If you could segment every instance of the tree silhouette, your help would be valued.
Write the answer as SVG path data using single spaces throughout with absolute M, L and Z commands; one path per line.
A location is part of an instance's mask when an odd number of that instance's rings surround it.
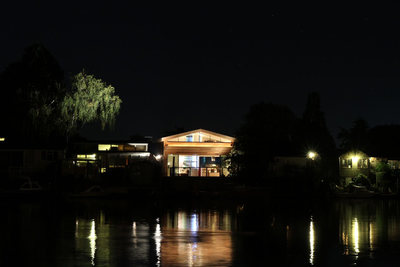
M 369 129 L 368 124 L 364 119 L 360 118 L 353 121 L 351 129 L 346 129 L 342 128 L 338 135 L 338 139 L 341 141 L 340 148 L 345 151 L 355 150 L 359 150 L 367 152 L 368 148 L 368 133 Z
M 311 150 L 315 151 L 319 154 L 321 163 L 321 174 L 325 178 L 330 177 L 333 179 L 337 170 L 337 155 L 336 146 L 333 138 L 329 132 L 328 128 L 327 128 L 324 114 L 321 110 L 319 93 L 313 92 L 308 95 L 307 102 L 302 120 L 302 130 L 304 146 L 305 151 Z
M 63 83 L 64 77 L 63 72 L 57 61 L 47 49 L 41 44 L 33 44 L 25 49 L 23 56 L 20 60 L 9 65 L 0 75 L 0 85 L 2 97 L 0 99 L 0 105 L 2 134 L 7 135 L 10 140 L 14 139 L 27 142 L 32 141 L 45 140 L 56 130 L 56 126 L 55 122 L 57 118 L 57 105 L 62 97 L 64 88 Z
M 239 164 L 240 166 L 235 165 L 235 169 L 241 172 L 237 175 L 246 176 L 246 182 L 256 184 L 262 183 L 269 174 L 269 166 L 275 156 L 289 155 L 298 152 L 298 129 L 299 121 L 290 109 L 284 106 L 276 105 L 264 102 L 251 106 L 250 111 L 246 114 L 244 123 L 239 129 L 236 135 L 235 150 L 237 152 L 235 156 L 240 157 L 240 160 L 231 159 L 235 164 Z

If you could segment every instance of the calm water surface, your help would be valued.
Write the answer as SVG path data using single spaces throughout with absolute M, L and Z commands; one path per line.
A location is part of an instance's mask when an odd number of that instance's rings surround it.
M 196 202 L 184 201 L 180 204 L 130 200 L 108 201 L 93 200 L 72 202 L 36 202 L 32 203 L 4 201 L 0 202 L 2 218 L 0 222 L 0 266 L 399 266 L 400 258 L 400 202 L 396 200 L 350 200 L 322 203 L 318 201 L 280 200 L 263 200 L 246 203 Z

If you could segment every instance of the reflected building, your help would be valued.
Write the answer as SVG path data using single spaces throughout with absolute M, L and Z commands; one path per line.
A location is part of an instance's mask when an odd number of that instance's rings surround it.
M 231 227 L 232 229 L 231 215 L 227 212 L 210 211 L 204 212 L 191 212 L 180 211 L 172 213 L 167 213 L 161 220 L 162 237 L 161 248 L 161 259 L 162 265 L 167 266 L 175 264 L 185 266 L 200 266 L 221 265 L 228 266 L 232 264 L 232 250 Z
M 91 266 L 99 265 L 96 263 L 106 264 L 106 265 L 110 263 L 110 248 L 109 244 L 110 230 L 109 224 L 106 225 L 104 215 L 101 211 L 98 218 L 77 218 L 75 222 L 75 254 L 78 259 L 75 259 L 79 262 L 89 262 Z
M 343 254 L 354 256 L 355 259 L 358 259 L 359 255 L 366 255 L 372 253 L 375 249 L 375 244 L 379 230 L 377 226 L 376 210 L 365 204 L 359 202 L 357 203 L 339 203 L 339 212 L 340 216 L 339 221 L 339 239 L 340 243 L 343 247 Z

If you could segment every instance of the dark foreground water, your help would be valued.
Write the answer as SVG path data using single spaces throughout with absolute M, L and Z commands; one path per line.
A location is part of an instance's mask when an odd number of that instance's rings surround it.
M 1 213 L 0 228 L 0 266 L 400 266 L 400 202 L 396 200 L 352 200 L 323 202 L 319 201 L 304 201 L 296 200 L 263 200 L 244 203 L 224 203 L 220 201 L 201 201 L 193 202 L 183 200 L 177 203 L 162 201 L 136 200 L 99 200 L 68 202 L 45 201 L 41 202 L 4 201 L 0 202 Z

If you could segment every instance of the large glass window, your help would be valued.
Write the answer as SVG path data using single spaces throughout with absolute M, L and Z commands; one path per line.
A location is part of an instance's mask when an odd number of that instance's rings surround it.
M 357 166 L 359 167 L 357 168 L 368 168 L 368 159 L 359 159 L 358 162 Z
M 341 167 L 344 168 L 352 168 L 352 159 L 342 159 L 341 163 Z

